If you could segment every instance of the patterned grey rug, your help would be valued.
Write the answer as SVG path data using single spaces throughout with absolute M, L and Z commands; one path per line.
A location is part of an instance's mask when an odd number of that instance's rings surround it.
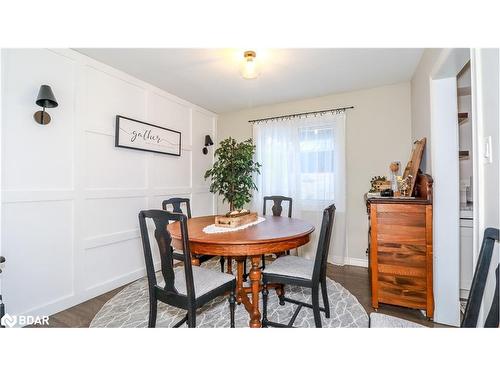
M 129 285 L 108 301 L 96 315 L 89 327 L 147 327 L 148 313 L 149 309 L 147 279 L 142 278 Z M 327 320 L 321 312 L 323 327 L 335 328 L 340 327 L 368 327 L 368 315 L 355 297 L 347 290 L 331 279 L 327 279 L 328 296 L 330 304 L 331 318 Z M 229 304 L 226 297 L 221 297 L 197 310 L 197 316 L 196 321 L 197 327 L 229 327 Z M 270 290 L 268 304 L 268 319 L 275 322 L 288 323 L 297 306 L 289 303 L 284 306 L 280 306 L 275 292 Z M 159 301 L 158 306 L 157 327 L 171 327 L 185 315 L 185 311 L 167 305 Z M 285 293 L 288 297 L 311 303 L 311 296 L 310 289 L 285 286 Z M 312 310 L 308 308 L 302 308 L 294 324 L 295 327 L 314 327 L 314 321 Z M 249 316 L 243 305 L 236 305 L 235 322 L 236 327 L 248 327 Z M 201 266 L 217 270 L 219 266 L 218 259 L 214 258 Z M 159 272 L 157 276 L 159 282 L 164 280 Z M 262 307 L 262 301 L 260 297 L 260 303 Z

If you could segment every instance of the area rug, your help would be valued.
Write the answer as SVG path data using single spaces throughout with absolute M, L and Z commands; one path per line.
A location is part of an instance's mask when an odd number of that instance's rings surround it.
M 130 284 L 107 302 L 96 315 L 89 327 L 101 328 L 108 327 L 147 327 L 149 305 L 147 279 L 144 277 Z M 356 298 L 347 290 L 338 283 L 327 278 L 328 299 L 330 303 L 331 317 L 327 320 L 321 312 L 323 327 L 333 328 L 348 327 L 368 327 L 368 315 Z M 208 304 L 197 310 L 196 327 L 229 327 L 229 304 L 226 297 L 219 297 Z M 276 293 L 272 289 L 269 293 L 268 312 L 268 320 L 287 324 L 298 306 L 288 303 L 283 306 L 279 305 Z M 185 311 L 158 302 L 157 327 L 171 327 L 185 315 Z M 311 303 L 311 296 L 310 289 L 299 287 L 293 287 L 285 286 L 285 293 L 288 297 Z M 307 328 L 315 326 L 312 310 L 308 308 L 302 308 L 293 326 Z M 249 316 L 243 305 L 236 305 L 235 320 L 236 327 L 248 327 Z M 217 257 L 206 262 L 202 266 L 216 270 L 221 269 Z M 158 282 L 163 281 L 161 273 L 157 273 Z M 260 297 L 260 303 L 262 308 L 262 301 Z

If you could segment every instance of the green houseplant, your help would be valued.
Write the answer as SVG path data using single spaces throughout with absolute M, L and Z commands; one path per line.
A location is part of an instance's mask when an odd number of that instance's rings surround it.
M 260 173 L 261 164 L 253 160 L 255 149 L 251 138 L 242 142 L 238 142 L 234 139 L 230 137 L 221 142 L 215 153 L 216 160 L 212 168 L 206 171 L 205 175 L 205 179 L 211 178 L 210 192 L 218 194 L 223 196 L 223 202 L 228 202 L 230 206 L 230 211 L 241 210 L 245 204 L 251 202 L 252 191 L 258 189 L 252 178 L 254 173 Z

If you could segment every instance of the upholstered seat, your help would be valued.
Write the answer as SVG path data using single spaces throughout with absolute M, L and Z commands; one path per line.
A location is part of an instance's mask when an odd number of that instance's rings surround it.
M 235 280 L 235 276 L 230 274 L 220 272 L 196 266 L 192 266 L 193 280 L 194 282 L 195 296 L 200 297 L 209 292 L 212 291 L 225 284 L 230 283 Z M 180 295 L 187 295 L 186 280 L 184 268 L 177 268 L 175 271 L 175 281 L 174 285 Z M 161 285 L 164 286 L 164 281 Z
M 383 314 L 377 313 L 370 313 L 370 327 L 373 328 L 425 328 L 424 326 L 407 320 Z
M 313 271 L 314 267 L 314 261 L 300 257 L 296 256 L 289 255 L 277 258 L 274 262 L 266 266 L 266 267 L 262 272 L 269 275 L 280 275 L 287 276 L 309 280 L 312 280 Z

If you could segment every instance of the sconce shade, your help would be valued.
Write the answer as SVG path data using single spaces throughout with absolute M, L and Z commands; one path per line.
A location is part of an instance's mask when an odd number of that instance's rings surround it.
M 212 146 L 213 144 L 213 142 L 210 136 L 211 135 L 206 135 L 205 138 L 205 146 L 202 150 L 203 154 L 207 155 L 208 153 L 208 146 Z
M 56 100 L 52 90 L 50 86 L 46 85 L 41 85 L 36 102 L 37 105 L 44 108 L 53 108 L 58 106 L 58 104 Z
M 206 135 L 205 138 L 205 146 L 212 146 L 213 144 L 213 142 L 210 136 L 211 135 Z

